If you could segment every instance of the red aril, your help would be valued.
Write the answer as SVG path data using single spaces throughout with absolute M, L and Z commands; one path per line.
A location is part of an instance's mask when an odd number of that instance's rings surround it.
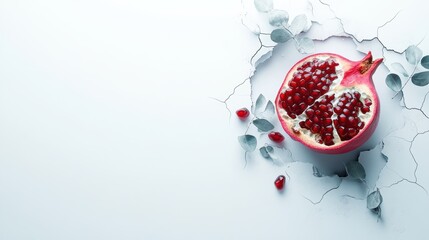
M 236 114 L 241 120 L 245 120 L 248 117 L 250 113 L 248 109 L 246 108 L 240 108 L 242 109 L 238 109 L 236 112 Z
M 285 180 L 285 176 L 283 175 L 281 175 L 277 177 L 274 183 L 276 188 L 279 190 L 282 190 L 284 188 Z
M 374 132 L 378 122 L 380 106 L 378 96 L 371 77 L 383 59 L 377 59 L 373 61 L 371 51 L 360 61 L 354 62 L 336 54 L 324 53 L 312 55 L 305 58 L 296 63 L 288 73 L 280 89 L 275 102 L 278 116 L 284 129 L 293 139 L 318 152 L 334 154 L 344 153 L 355 149 L 364 143 Z
M 270 139 L 271 140 L 274 142 L 279 143 L 283 142 L 284 138 L 284 137 L 281 133 L 277 132 L 270 132 L 268 135 L 268 136 Z

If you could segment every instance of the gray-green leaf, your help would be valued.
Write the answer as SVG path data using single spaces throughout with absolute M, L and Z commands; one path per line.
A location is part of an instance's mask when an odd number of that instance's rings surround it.
M 300 33 L 305 30 L 305 29 L 307 25 L 307 19 L 306 15 L 302 14 L 297 16 L 292 20 L 290 27 L 289 28 L 289 29 L 292 34 L 296 35 Z
M 429 84 L 429 71 L 427 71 L 423 72 L 417 73 L 412 76 L 412 82 L 417 86 L 425 86 Z
M 402 87 L 401 79 L 400 78 L 397 74 L 392 73 L 388 75 L 387 74 L 386 81 L 386 85 L 391 89 L 396 92 L 400 91 Z
M 270 156 L 265 146 L 264 146 L 259 149 L 259 150 L 262 156 L 266 159 L 270 159 Z
M 280 10 L 273 10 L 269 12 L 268 17 L 270 25 L 278 27 L 283 25 L 287 24 L 287 23 L 289 19 L 289 15 L 286 11 Z
M 272 10 L 273 8 L 273 0 L 254 0 L 254 4 L 256 9 L 260 12 L 268 12 Z
M 403 66 L 402 64 L 395 62 L 397 63 L 394 63 L 391 65 L 393 69 L 394 70 L 399 73 L 401 74 L 405 77 L 409 77 L 408 73 L 407 72 Z
M 275 111 L 273 103 L 270 101 L 268 101 L 264 111 L 265 114 L 263 115 L 267 116 L 267 115 L 269 116 L 274 115 Z
M 257 115 L 258 113 L 262 112 L 263 107 L 266 103 L 266 97 L 265 99 L 264 95 L 260 94 L 258 97 L 254 106 L 253 112 Z
M 322 175 L 319 170 L 318 168 L 313 165 L 313 175 L 316 177 L 322 177 Z
M 291 39 L 293 37 L 290 32 L 284 29 L 276 29 L 271 32 L 270 37 L 273 42 L 280 43 L 284 43 Z
M 363 180 L 366 178 L 366 174 L 365 170 L 361 164 L 359 162 L 355 161 L 352 161 L 346 164 L 346 170 L 349 176 L 353 178 Z
M 405 50 L 405 54 L 407 61 L 411 64 L 416 65 L 419 61 L 422 55 L 422 51 L 416 46 L 415 45 L 411 45 Z
M 268 120 L 264 119 L 255 119 L 253 122 L 253 123 L 260 131 L 265 132 L 269 131 L 273 129 L 274 129 L 274 127 Z
M 271 155 L 274 151 L 273 147 L 271 146 L 264 146 L 259 149 L 261 154 L 264 158 L 269 160 L 273 160 L 271 156 Z
M 377 190 L 371 193 L 367 196 L 367 208 L 371 210 L 375 210 L 376 209 L 380 206 L 383 201 L 382 195 L 381 194 L 378 188 Z
M 247 152 L 251 152 L 255 150 L 257 143 L 257 141 L 255 137 L 251 135 L 243 135 L 238 137 L 238 140 L 242 148 Z
M 297 44 L 297 48 L 300 53 L 304 54 L 308 53 L 312 53 L 314 51 L 315 47 L 313 40 L 307 37 L 303 37 L 303 38 L 298 39 Z
M 424 68 L 429 69 L 429 55 L 425 56 L 421 59 L 421 64 Z

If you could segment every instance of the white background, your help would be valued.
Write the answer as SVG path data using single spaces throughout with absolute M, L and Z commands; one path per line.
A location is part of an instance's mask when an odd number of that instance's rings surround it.
M 279 194 L 273 186 L 273 180 L 279 174 L 284 174 L 285 169 L 257 161 L 243 169 L 243 153 L 236 138 L 246 127 L 229 116 L 225 106 L 211 98 L 225 98 L 234 86 L 248 74 L 247 60 L 257 46 L 250 38 L 251 34 L 240 22 L 241 5 L 239 1 L 133 1 L 129 0 L 81 1 L 12 1 L 0 0 L 0 240 L 29 239 L 321 239 L 424 239 L 429 196 L 413 185 L 405 184 L 385 191 L 386 221 L 378 221 L 366 208 L 366 202 L 346 199 L 334 194 L 315 207 L 299 193 L 300 184 L 291 185 L 287 191 Z

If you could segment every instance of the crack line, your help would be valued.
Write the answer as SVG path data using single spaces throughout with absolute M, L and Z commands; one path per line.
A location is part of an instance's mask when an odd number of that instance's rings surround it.
M 336 186 L 331 188 L 324 193 L 320 199 L 321 200 L 319 200 L 315 202 L 305 196 L 302 195 L 302 197 L 303 197 L 313 204 L 314 205 L 320 204 L 323 200 L 326 195 L 330 192 L 337 189 L 341 186 L 342 180 L 341 178 L 340 181 L 338 185 Z

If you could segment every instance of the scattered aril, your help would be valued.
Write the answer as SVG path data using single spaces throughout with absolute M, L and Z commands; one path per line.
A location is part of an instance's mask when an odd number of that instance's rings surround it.
M 285 176 L 283 175 L 281 175 L 277 177 L 274 183 L 276 188 L 279 190 L 282 190 L 284 188 L 285 180 Z
M 250 114 L 249 110 L 246 108 L 242 108 L 238 109 L 235 113 L 238 115 L 236 116 L 242 120 L 246 119 Z
M 281 133 L 277 132 L 270 132 L 268 135 L 268 136 L 270 139 L 271 140 L 276 143 L 280 143 L 283 142 L 285 138 L 284 137 Z
M 246 108 L 240 108 L 242 109 L 238 109 L 236 112 L 236 114 L 241 120 L 245 120 L 250 114 L 249 110 Z

